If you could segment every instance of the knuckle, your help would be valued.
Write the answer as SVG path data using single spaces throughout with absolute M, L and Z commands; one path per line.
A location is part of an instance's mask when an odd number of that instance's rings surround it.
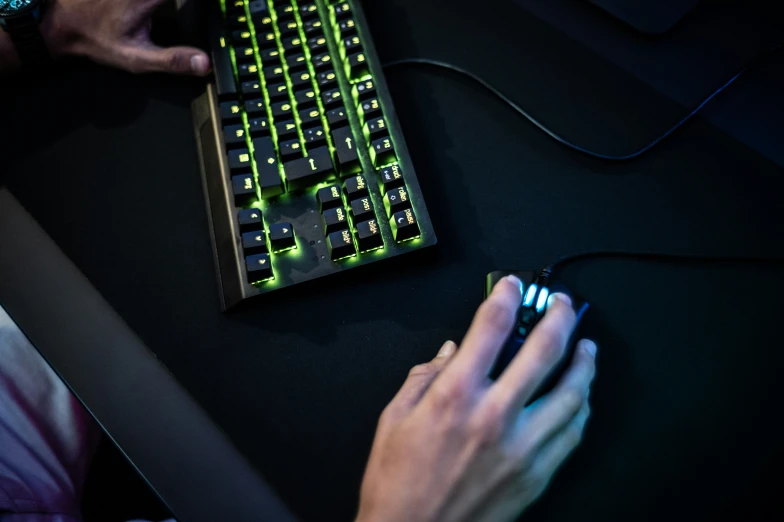
M 408 375 L 409 377 L 413 377 L 425 375 L 431 375 L 437 371 L 435 367 L 430 363 L 422 363 L 411 368 Z
M 454 409 L 463 404 L 466 398 L 466 393 L 461 386 L 456 386 L 441 379 L 437 379 L 430 389 L 429 396 L 435 407 L 440 410 Z
M 562 406 L 569 415 L 574 416 L 578 414 L 583 406 L 585 399 L 584 392 L 578 389 L 571 387 L 563 389 L 561 400 Z
M 171 71 L 184 71 L 189 68 L 188 57 L 182 53 L 173 53 L 166 58 L 166 67 Z

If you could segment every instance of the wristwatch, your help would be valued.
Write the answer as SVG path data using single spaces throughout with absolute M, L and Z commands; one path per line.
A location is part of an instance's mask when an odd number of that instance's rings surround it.
M 47 0 L 0 0 L 0 27 L 9 34 L 16 48 L 23 67 L 28 68 L 46 63 L 50 60 L 50 56 L 40 31 L 39 26 L 44 8 Z

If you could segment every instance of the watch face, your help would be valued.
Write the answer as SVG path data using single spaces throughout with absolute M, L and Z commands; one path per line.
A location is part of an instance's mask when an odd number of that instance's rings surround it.
M 37 3 L 37 0 L 0 0 L 0 15 L 12 15 L 21 12 L 35 3 Z

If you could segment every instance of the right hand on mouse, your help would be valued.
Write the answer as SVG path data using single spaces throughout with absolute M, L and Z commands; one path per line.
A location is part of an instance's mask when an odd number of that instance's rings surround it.
M 527 407 L 523 407 L 562 356 L 576 322 L 569 298 L 561 293 L 551 297 L 545 317 L 534 329 L 522 349 L 498 380 L 493 383 L 487 376 L 513 325 L 521 302 L 521 282 L 512 276 L 502 279 L 478 311 L 460 349 L 451 340 L 444 345 L 435 360 L 412 369 L 406 382 L 381 416 L 362 486 L 358 522 L 479 521 L 512 521 L 541 495 L 559 467 L 579 444 L 589 413 L 589 391 L 595 372 L 595 343 L 580 340 L 569 368 L 553 390 Z

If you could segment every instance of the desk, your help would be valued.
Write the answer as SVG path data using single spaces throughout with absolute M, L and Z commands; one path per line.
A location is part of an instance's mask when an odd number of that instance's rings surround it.
M 434 259 L 398 260 L 337 284 L 327 279 L 247 304 L 228 314 L 220 314 L 188 104 L 200 87 L 187 79 L 139 77 L 82 65 L 77 73 L 23 95 L 4 120 L 16 124 L 5 180 L 9 188 L 108 301 L 302 519 L 349 520 L 356 508 L 358 488 L 378 414 L 400 385 L 410 367 L 432 357 L 445 338 L 460 339 L 481 297 L 484 274 L 497 268 L 536 268 L 564 254 L 598 248 L 693 254 L 783 256 L 781 202 L 784 174 L 779 166 L 704 119 L 697 119 L 640 161 L 614 166 L 567 152 L 478 88 L 448 74 L 401 70 L 387 76 L 440 243 Z M 766 478 L 782 465 L 782 440 L 769 421 L 780 396 L 777 384 L 784 357 L 777 346 L 783 271 L 772 265 L 698 265 L 592 260 L 568 268 L 563 281 L 594 305 L 585 333 L 599 341 L 599 373 L 593 396 L 594 413 L 584 444 L 525 520 L 698 520 L 713 520 L 730 512 L 753 520 L 754 510 L 782 511 Z M 514 3 L 497 0 L 480 9 L 472 2 L 398 0 L 368 3 L 366 9 L 383 59 L 421 55 L 455 62 L 491 80 L 563 134 L 589 148 L 618 154 L 641 146 L 683 115 L 684 107 Z M 508 9 L 509 16 L 494 19 L 491 8 Z M 458 46 L 448 35 L 464 34 Z M 716 104 L 732 104 L 732 93 Z M 776 78 L 782 91 L 780 58 Z

